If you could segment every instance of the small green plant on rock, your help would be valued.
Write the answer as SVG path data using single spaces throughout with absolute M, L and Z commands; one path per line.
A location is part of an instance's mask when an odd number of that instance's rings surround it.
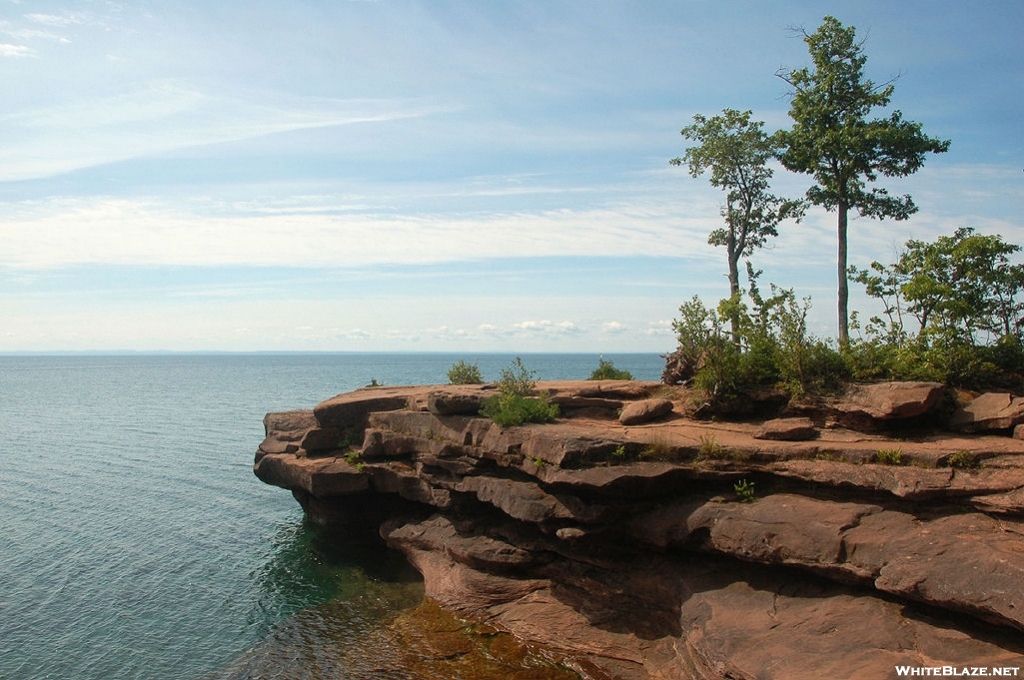
M 898 449 L 881 449 L 876 452 L 874 458 L 875 462 L 887 465 L 897 466 L 902 464 L 902 450 L 897 448 Z
M 613 362 L 600 357 L 599 360 L 599 366 L 592 373 L 589 380 L 633 380 L 633 376 L 629 371 L 618 369 L 614 366 Z
M 714 459 L 724 457 L 724 449 L 714 435 L 701 435 L 699 449 L 699 454 L 701 458 Z
M 963 449 L 950 455 L 947 461 L 949 467 L 957 469 L 973 469 L 979 467 L 979 462 L 973 453 L 967 449 Z
M 503 369 L 501 378 L 498 383 L 499 394 L 489 398 L 483 404 L 480 413 L 502 427 L 509 427 L 531 422 L 538 423 L 552 422 L 559 414 L 558 405 L 549 403 L 546 399 L 531 396 L 536 386 L 534 372 L 526 369 L 520 358 L 516 357 L 510 367 Z
M 618 445 L 612 453 L 613 457 L 617 459 L 623 459 L 626 457 L 627 453 L 625 445 Z
M 703 460 L 718 460 L 738 462 L 746 460 L 749 456 L 744 451 L 727 448 L 719 443 L 714 435 L 702 435 L 700 438 L 700 443 L 698 451 L 698 459 Z
M 755 495 L 754 482 L 749 482 L 745 479 L 742 479 L 734 484 L 734 490 L 740 502 L 747 503 L 756 500 Z
M 673 448 L 663 437 L 655 435 L 639 453 L 639 457 L 643 459 L 651 459 L 664 460 L 670 457 L 673 452 Z
M 471 364 L 465 361 L 460 360 L 449 369 L 447 376 L 450 384 L 454 385 L 477 384 L 483 383 L 482 375 L 478 366 L 476 363 Z

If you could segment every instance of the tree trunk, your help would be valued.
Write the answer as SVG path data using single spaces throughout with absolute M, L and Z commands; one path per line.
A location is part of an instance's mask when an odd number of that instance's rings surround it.
M 848 206 L 845 200 L 841 199 L 838 204 L 838 245 L 837 262 L 838 284 L 838 340 L 841 347 L 846 347 L 849 343 L 848 312 L 848 296 L 847 247 Z
M 730 249 L 728 256 L 729 271 L 728 275 L 730 287 L 730 300 L 736 300 L 740 293 L 738 265 L 738 260 L 741 253 L 735 253 Z M 739 327 L 739 319 L 734 309 L 730 319 L 732 340 L 733 344 L 738 346 L 740 344 Z M 730 242 L 730 247 L 733 247 Z

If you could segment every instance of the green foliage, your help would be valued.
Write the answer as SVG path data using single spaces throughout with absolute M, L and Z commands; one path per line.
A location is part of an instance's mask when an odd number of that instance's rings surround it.
M 673 450 L 672 446 L 662 437 L 656 435 L 650 439 L 646 446 L 639 452 L 639 457 L 645 459 L 656 459 L 663 460 L 671 457 Z
M 525 397 L 513 394 L 500 394 L 486 400 L 481 410 L 481 414 L 492 419 L 495 423 L 502 427 L 510 427 L 527 423 L 544 423 L 554 421 L 558 416 L 559 410 L 557 404 L 551 404 L 539 398 Z
M 498 383 L 499 390 L 504 394 L 514 394 L 520 396 L 529 396 L 536 387 L 535 372 L 526 368 L 521 359 L 518 355 L 507 368 L 502 369 L 500 379 Z
M 718 460 L 738 462 L 748 459 L 748 455 L 741 451 L 727 448 L 721 445 L 713 435 L 701 435 L 698 453 L 698 458 L 702 460 Z
M 897 448 L 898 449 L 881 449 L 877 451 L 874 456 L 874 461 L 886 465 L 898 466 L 902 464 L 902 450 Z
M 471 364 L 463 360 L 461 360 L 452 365 L 447 374 L 448 379 L 450 384 L 454 385 L 477 384 L 483 383 L 482 375 L 478 366 L 476 363 Z
M 783 165 L 791 171 L 812 175 L 816 184 L 807 190 L 807 200 L 837 213 L 839 245 L 839 340 L 844 346 L 848 340 L 847 238 L 848 210 L 856 210 L 862 217 L 903 219 L 918 211 L 910 196 L 893 197 L 882 187 L 867 188 L 881 176 L 902 178 L 915 172 L 923 165 L 925 153 L 940 153 L 948 150 L 950 141 L 925 136 L 921 124 L 903 120 L 901 111 L 892 111 L 887 118 L 868 119 L 873 109 L 888 107 L 894 88 L 892 82 L 878 87 L 862 75 L 866 57 L 852 27 L 843 26 L 835 17 L 826 16 L 817 31 L 803 36 L 814 66 L 777 74 L 793 88 L 789 114 L 794 122 L 792 129 L 777 133 L 775 140 L 784 149 L 779 157 Z
M 350 465 L 356 465 L 360 458 L 360 452 L 356 451 L 350 451 L 345 458 L 346 462 Z
M 835 390 L 849 375 L 847 363 L 839 351 L 808 333 L 806 319 L 810 304 L 808 297 L 798 302 L 792 290 L 783 290 L 771 285 L 772 296 L 764 299 L 756 285 L 757 275 L 748 265 L 748 275 L 751 281 L 748 297 L 753 307 L 748 308 L 739 295 L 720 302 L 717 310 L 709 310 L 696 296 L 680 307 L 681 318 L 673 323 L 680 349 L 691 363 L 698 367 L 693 384 L 707 394 L 712 401 L 731 399 L 744 388 L 781 385 L 794 394 Z M 729 318 L 736 321 L 736 332 L 726 333 L 724 325 Z
M 612 361 L 599 357 L 599 366 L 590 375 L 589 380 L 633 380 L 633 376 L 629 371 L 617 369 L 614 365 Z
M 769 193 L 769 182 L 774 172 L 768 164 L 779 152 L 778 143 L 763 131 L 763 123 L 751 120 L 751 111 L 742 112 L 725 108 L 721 114 L 710 118 L 695 114 L 693 124 L 682 129 L 681 135 L 699 145 L 688 148 L 683 157 L 672 159 L 670 163 L 677 166 L 686 164 L 692 177 L 696 178 L 710 171 L 710 185 L 725 191 L 725 204 L 720 211 L 726 226 L 713 231 L 707 240 L 710 245 L 727 247 L 729 294 L 735 296 L 740 290 L 738 263 L 741 257 L 749 257 L 754 250 L 763 246 L 769 237 L 777 236 L 778 224 L 788 218 L 800 219 L 804 210 L 804 203 L 780 198 Z M 733 334 L 737 333 L 738 318 L 730 316 Z
M 755 495 L 754 483 L 744 479 L 735 483 L 733 488 L 740 502 L 747 503 L 752 502 L 756 500 Z
M 951 454 L 947 460 L 949 467 L 956 469 L 973 469 L 979 466 L 978 460 L 972 452 L 965 449 Z
M 851 269 L 852 279 L 864 285 L 867 293 L 883 302 L 886 319 L 872 319 L 873 324 L 893 343 L 904 343 L 913 334 L 906 327 L 907 316 L 917 321 L 917 336 L 924 338 L 938 338 L 947 343 L 973 344 L 981 334 L 996 338 L 1011 336 L 1024 324 L 1024 265 L 1011 263 L 1011 257 L 1022 251 L 1020 246 L 1003 242 L 1001 235 L 978 235 L 972 227 L 956 229 L 952 236 L 942 236 L 932 243 L 909 239 L 895 263 L 889 265 L 873 262 L 868 270 Z
M 625 445 L 618 445 L 612 454 L 616 459 L 623 459 L 627 456 L 627 451 Z
M 554 421 L 558 416 L 559 410 L 557 404 L 550 404 L 546 400 L 530 396 L 536 387 L 535 374 L 524 366 L 520 357 L 516 357 L 510 366 L 502 370 L 501 378 L 498 383 L 499 394 L 489 398 L 483 404 L 480 413 L 502 427 L 509 427 L 532 422 L 541 423 Z
M 1005 243 L 1000 236 L 979 235 L 972 228 L 962 228 L 933 242 L 910 240 L 893 264 L 872 263 L 869 269 L 850 268 L 853 280 L 864 285 L 867 293 L 882 303 L 884 316 L 873 316 L 865 328 L 867 337 L 851 347 L 850 358 L 856 375 L 866 378 L 937 380 L 952 385 L 979 389 L 1010 383 L 1024 372 L 1024 347 L 1021 336 L 1024 320 L 1024 265 L 1010 262 L 1021 250 L 1019 245 Z
M 710 459 L 720 458 L 724 456 L 724 449 L 713 435 L 700 435 L 699 453 L 700 457 Z

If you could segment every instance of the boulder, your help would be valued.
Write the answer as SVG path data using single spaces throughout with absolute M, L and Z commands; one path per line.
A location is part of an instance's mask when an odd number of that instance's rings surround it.
M 1012 429 L 1024 422 L 1024 398 L 1014 396 L 1009 393 L 984 393 L 956 410 L 950 421 L 950 425 L 953 429 L 965 432 L 980 432 Z
M 811 419 L 806 417 L 775 418 L 765 422 L 754 436 L 758 439 L 792 441 L 806 441 L 818 437 L 818 431 Z
M 667 399 L 646 399 L 631 403 L 622 408 L 619 418 L 619 423 L 623 425 L 637 425 L 659 419 L 671 413 L 673 409 L 673 402 Z
M 886 383 L 852 385 L 843 397 L 833 406 L 838 412 L 855 418 L 859 416 L 882 421 L 889 421 L 919 417 L 928 413 L 940 403 L 945 388 L 943 384 L 934 382 L 884 382 Z

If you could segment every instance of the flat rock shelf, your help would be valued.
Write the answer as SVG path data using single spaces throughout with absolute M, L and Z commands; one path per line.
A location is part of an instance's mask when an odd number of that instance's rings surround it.
M 642 679 L 896 677 L 896 666 L 1024 668 L 1024 441 L 1011 435 L 1024 415 L 1012 413 L 1015 398 L 982 396 L 951 409 L 941 387 L 930 383 L 853 386 L 843 398 L 783 406 L 770 417 L 736 423 L 694 419 L 700 407 L 688 389 L 641 381 L 540 382 L 536 392 L 560 407 L 557 422 L 502 428 L 478 414 L 483 400 L 497 392 L 494 385 L 366 388 L 334 397 L 309 410 L 266 415 L 266 437 L 256 453 L 255 474 L 264 482 L 290 490 L 312 520 L 378 534 L 422 572 L 428 598 L 460 616 L 549 651 L 584 678 Z M 997 418 L 981 415 L 986 400 L 996 404 Z

